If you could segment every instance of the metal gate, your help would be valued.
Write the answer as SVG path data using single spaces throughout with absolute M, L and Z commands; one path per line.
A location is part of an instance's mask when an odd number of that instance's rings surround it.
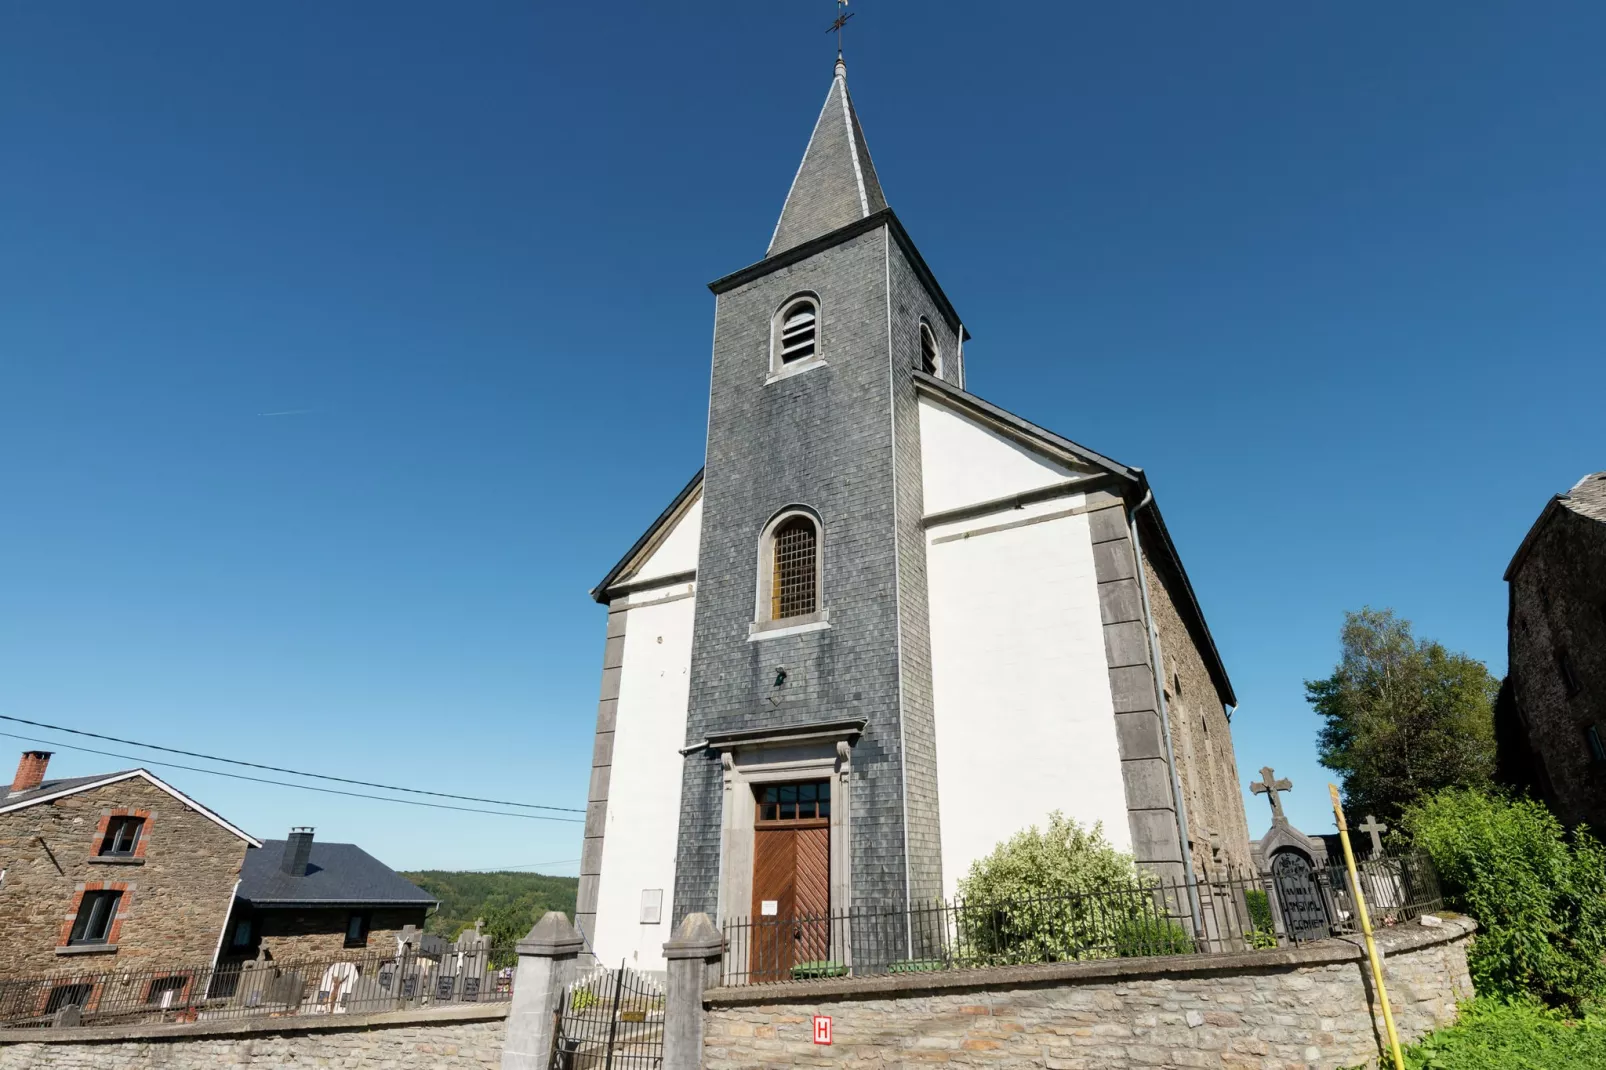
M 657 983 L 622 964 L 617 970 L 601 967 L 570 984 L 564 992 L 558 1014 L 550 1070 L 658 1070 L 662 1065 L 665 993 Z

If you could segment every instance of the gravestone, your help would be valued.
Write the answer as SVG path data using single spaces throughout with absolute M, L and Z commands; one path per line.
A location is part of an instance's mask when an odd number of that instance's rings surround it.
M 1250 784 L 1251 793 L 1268 795 L 1272 811 L 1272 826 L 1260 841 L 1252 845 L 1252 854 L 1259 870 L 1265 879 L 1279 936 L 1299 942 L 1331 936 L 1332 905 L 1322 886 L 1321 878 L 1328 865 L 1328 851 L 1321 840 L 1307 836 L 1291 824 L 1286 815 L 1280 797 L 1281 793 L 1293 790 L 1292 780 L 1277 777 L 1270 766 L 1261 769 L 1261 780 Z

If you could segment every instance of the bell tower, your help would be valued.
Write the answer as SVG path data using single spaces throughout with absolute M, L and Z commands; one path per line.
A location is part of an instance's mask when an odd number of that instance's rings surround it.
M 673 915 L 699 911 L 727 917 L 795 914 L 870 904 L 893 906 L 939 897 L 942 885 L 916 377 L 931 374 L 961 384 L 964 327 L 888 205 L 838 59 L 829 89 L 762 261 L 711 283 L 717 305 Z

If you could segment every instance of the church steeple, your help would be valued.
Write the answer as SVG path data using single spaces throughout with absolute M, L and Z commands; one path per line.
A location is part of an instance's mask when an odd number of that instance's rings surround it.
M 774 255 L 866 217 L 888 206 L 869 154 L 864 135 L 847 89 L 845 64 L 839 56 L 830 89 L 777 224 L 766 257 Z

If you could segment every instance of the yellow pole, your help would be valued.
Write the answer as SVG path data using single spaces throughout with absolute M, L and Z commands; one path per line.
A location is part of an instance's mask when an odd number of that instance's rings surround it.
M 1381 958 L 1377 950 L 1358 876 L 1357 869 L 1347 830 L 1347 825 L 1341 804 L 1338 788 L 1330 783 L 1330 793 L 1346 863 L 1352 893 L 1361 925 L 1376 990 L 1381 1003 L 1385 1027 L 1396 1070 L 1405 1070 L 1403 1055 L 1385 987 Z

